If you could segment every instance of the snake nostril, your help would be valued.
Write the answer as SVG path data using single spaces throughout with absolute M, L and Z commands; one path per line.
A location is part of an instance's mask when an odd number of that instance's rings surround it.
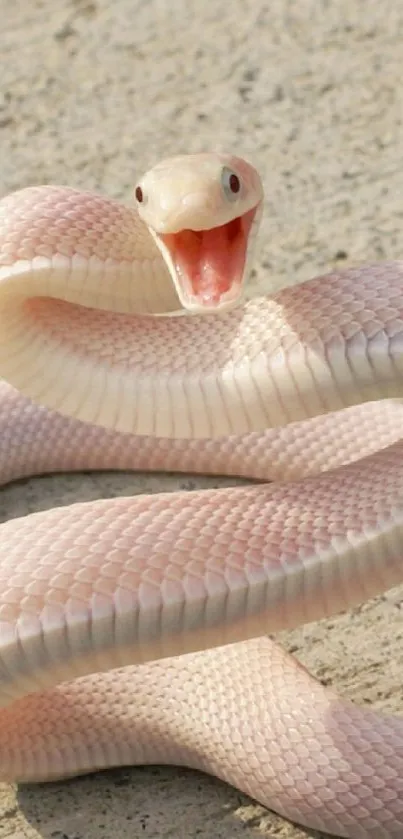
M 143 191 L 141 187 L 139 186 L 137 186 L 135 190 L 135 197 L 138 203 L 143 203 L 144 199 Z

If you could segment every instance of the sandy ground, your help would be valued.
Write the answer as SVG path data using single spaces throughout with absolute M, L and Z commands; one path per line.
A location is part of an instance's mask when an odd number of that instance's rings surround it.
M 401 44 L 403 33 L 403 4 L 392 0 L 368 0 L 364 10 L 359 0 L 343 0 L 336 4 L 311 0 L 206 0 L 205 4 L 180 0 L 62 0 L 0 1 L 1 42 L 0 141 L 0 193 L 44 181 L 97 189 L 126 199 L 138 174 L 164 155 L 186 150 L 233 149 L 255 161 L 264 175 L 267 203 L 255 280 L 275 287 L 301 280 L 333 266 L 403 255 L 403 209 Z M 113 772 L 60 784 L 26 788 L 0 787 L 0 838 L 93 839 L 156 837 L 290 837 L 319 836 L 286 823 L 219 782 L 185 771 L 143 768 Z M 303 629 L 284 640 L 319 677 L 357 701 L 401 711 L 401 667 L 403 660 L 400 593 L 396 591 L 352 614 Z M 161 476 L 83 476 L 27 480 L 2 491 L 0 512 L 4 518 L 79 499 L 157 489 L 168 484 Z M 195 485 L 190 480 L 170 479 L 169 487 Z

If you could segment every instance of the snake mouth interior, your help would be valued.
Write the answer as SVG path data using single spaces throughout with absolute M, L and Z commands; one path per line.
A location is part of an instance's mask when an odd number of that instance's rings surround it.
M 254 207 L 243 215 L 235 218 L 223 225 L 209 229 L 197 230 L 185 229 L 175 233 L 158 235 L 160 249 L 163 253 L 176 286 L 178 295 L 183 306 L 187 309 L 199 311 L 228 307 L 239 298 L 245 274 L 249 239 L 252 227 L 258 208 Z

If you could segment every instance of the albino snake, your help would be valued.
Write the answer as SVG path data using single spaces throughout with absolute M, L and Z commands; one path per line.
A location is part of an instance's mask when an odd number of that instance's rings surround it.
M 345 837 L 397 837 L 403 835 L 403 721 L 345 703 L 264 635 L 347 609 L 403 580 L 403 458 L 400 423 L 403 388 L 403 263 L 385 263 L 313 280 L 270 297 L 239 303 L 262 203 L 262 188 L 256 171 L 241 159 L 210 154 L 169 160 L 149 172 L 136 188 L 137 210 L 102 197 L 58 187 L 38 187 L 20 191 L 0 201 L 0 270 L 1 480 L 42 472 L 115 467 L 237 474 L 272 482 L 232 488 L 82 503 L 6 522 L 0 532 L 0 780 L 38 781 L 82 773 L 117 764 L 168 763 L 192 766 L 217 775 L 289 819 Z

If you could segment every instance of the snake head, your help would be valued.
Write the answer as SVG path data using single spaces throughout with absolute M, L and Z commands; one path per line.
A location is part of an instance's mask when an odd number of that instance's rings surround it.
M 140 217 L 147 226 L 166 263 L 183 309 L 193 313 L 209 313 L 231 308 L 240 302 L 249 272 L 252 247 L 261 217 L 263 194 L 263 187 L 257 171 L 243 159 L 224 154 L 196 154 L 179 156 L 164 160 L 147 172 L 135 187 L 135 196 Z

